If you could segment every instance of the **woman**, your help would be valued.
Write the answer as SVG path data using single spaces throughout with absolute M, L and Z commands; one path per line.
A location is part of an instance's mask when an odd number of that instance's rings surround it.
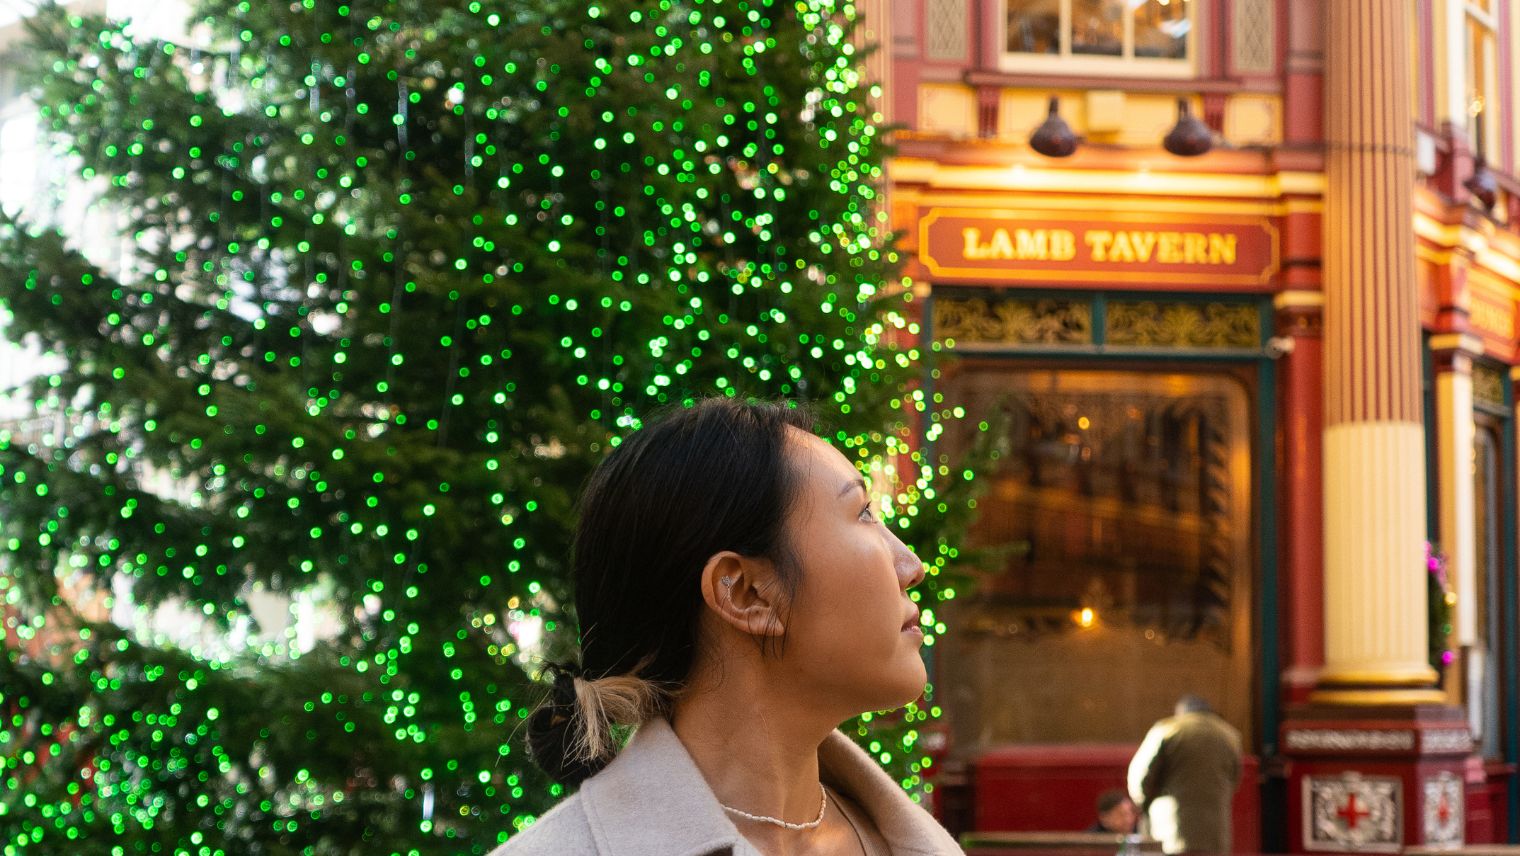
M 498 849 L 493 856 L 604 854 L 623 856 L 960 854 L 952 838 L 835 726 L 862 712 L 898 707 L 917 698 L 926 684 L 917 609 L 905 592 L 923 578 L 922 563 L 876 516 L 864 481 L 845 457 L 812 434 L 805 414 L 781 404 L 749 404 L 714 398 L 672 414 L 625 439 L 595 471 L 583 495 L 573 557 L 582 664 L 556 670 L 553 695 L 529 720 L 529 746 L 540 767 L 579 791 Z M 616 727 L 638 727 L 625 749 L 616 750 Z

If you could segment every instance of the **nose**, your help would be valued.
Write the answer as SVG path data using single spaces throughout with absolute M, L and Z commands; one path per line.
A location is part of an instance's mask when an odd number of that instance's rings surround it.
M 889 530 L 888 534 L 891 541 L 894 566 L 901 587 L 905 590 L 913 588 L 922 582 L 925 577 L 925 571 L 924 564 L 908 546 Z

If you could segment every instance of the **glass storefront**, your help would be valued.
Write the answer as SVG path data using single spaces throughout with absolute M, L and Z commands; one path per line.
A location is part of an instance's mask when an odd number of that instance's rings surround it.
M 964 406 L 973 417 L 1005 426 L 1008 448 L 988 480 L 970 545 L 997 551 L 983 563 L 985 576 L 974 595 L 956 602 L 938 661 L 957 746 L 968 751 L 1005 743 L 1133 742 L 1184 693 L 1200 693 L 1245 734 L 1252 733 L 1253 704 L 1252 595 L 1256 572 L 1253 543 L 1250 388 L 1230 373 L 1035 368 L 1013 360 L 965 359 L 941 384 L 948 402 Z M 951 436 L 952 447 L 968 440 Z

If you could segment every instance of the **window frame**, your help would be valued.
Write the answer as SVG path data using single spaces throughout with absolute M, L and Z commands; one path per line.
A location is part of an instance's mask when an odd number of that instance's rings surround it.
M 1475 153 L 1482 151 L 1488 163 L 1498 165 L 1501 157 L 1499 149 L 1504 118 L 1503 99 L 1499 97 L 1500 19 L 1497 8 L 1484 10 L 1475 0 L 1462 0 L 1463 11 L 1464 77 L 1463 82 L 1465 103 L 1461 106 L 1468 130 L 1468 137 Z M 1473 56 L 1475 29 L 1480 32 L 1484 44 L 1483 57 Z M 1480 81 L 1482 85 L 1482 108 L 1473 110 L 1476 93 L 1474 83 Z M 1478 138 L 1476 120 L 1480 112 L 1484 117 L 1481 145 Z
M 1153 78 L 1182 79 L 1196 77 L 1198 68 L 1200 1 L 1194 0 L 1189 5 L 1188 12 L 1190 23 L 1186 39 L 1186 57 L 1182 60 L 1134 56 L 1134 9 L 1126 10 L 1124 17 L 1123 55 L 1115 57 L 1072 54 L 1072 0 L 1059 0 L 1059 31 L 1060 48 L 1058 54 L 1037 54 L 1009 51 L 1007 47 L 1009 14 L 1008 0 L 998 2 L 998 67 L 1000 71 L 1018 73 L 1058 73 L 1064 75 L 1110 76 L 1118 73 L 1137 74 Z

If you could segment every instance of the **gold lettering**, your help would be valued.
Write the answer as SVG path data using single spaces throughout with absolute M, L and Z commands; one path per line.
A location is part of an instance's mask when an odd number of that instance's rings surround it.
M 1112 232 L 1105 230 L 1087 230 L 1084 236 L 1084 240 L 1090 248 L 1090 256 L 1093 261 L 1098 262 L 1109 261 L 1108 252 L 1114 236 Z
M 1205 234 L 1194 232 L 1183 233 L 1184 249 L 1184 264 L 1208 264 L 1208 240 Z
M 1083 232 L 1082 238 L 1092 262 L 1181 264 L 1194 265 L 1234 265 L 1238 257 L 1238 236 L 1232 233 L 1175 231 L 1088 229 Z M 1065 229 L 995 228 L 985 235 L 979 227 L 964 227 L 961 231 L 963 257 L 968 260 L 1069 261 L 1077 256 L 1077 238 L 1073 231 Z
M 988 257 L 996 259 L 1015 259 L 1019 257 L 1015 254 L 1014 246 L 1006 229 L 996 229 L 993 233 L 992 240 L 988 248 Z
M 1181 249 L 1181 233 L 1175 232 L 1163 232 L 1159 234 L 1157 261 L 1166 264 L 1177 264 L 1183 261 Z
M 1044 230 L 1017 229 L 1015 232 L 1017 257 L 1023 259 L 1045 260 L 1049 258 L 1050 252 L 1048 231 Z
M 984 241 L 981 229 L 968 227 L 962 229 L 962 256 L 968 260 L 1066 261 L 1074 258 L 1076 253 L 1074 233 L 1063 229 L 1014 229 L 1011 235 L 1009 230 L 1001 228 L 992 230 L 990 237 Z
M 1236 246 L 1237 236 L 1231 234 L 1209 233 L 1208 237 L 1210 250 L 1210 261 L 1214 264 L 1234 264 L 1236 259 Z
M 1050 244 L 1051 260 L 1068 261 L 1075 257 L 1076 251 L 1075 235 L 1070 230 L 1060 229 L 1050 230 Z
M 963 258 L 970 260 L 976 260 L 982 258 L 980 243 L 980 230 L 975 228 L 965 228 L 962 230 L 963 240 Z
M 1137 259 L 1142 262 L 1148 262 L 1157 241 L 1158 233 L 1151 231 L 1140 232 L 1132 230 L 1130 237 Z
M 1112 252 L 1115 261 L 1128 262 L 1135 262 L 1134 250 L 1130 238 L 1131 233 L 1120 231 L 1114 234 L 1114 240 Z

